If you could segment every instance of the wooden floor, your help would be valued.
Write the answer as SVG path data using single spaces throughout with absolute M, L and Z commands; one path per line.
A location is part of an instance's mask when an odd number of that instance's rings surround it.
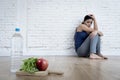
M 45 58 L 49 61 L 49 65 L 48 70 L 63 71 L 64 73 L 64 75 L 53 75 L 53 74 L 43 77 L 39 77 L 23 76 L 17 76 L 14 74 L 10 72 L 10 57 L 0 57 L 0 80 L 120 80 L 120 56 L 118 57 L 109 57 L 109 59 L 107 60 L 91 60 L 86 58 L 72 57 L 68 56 L 70 57 L 60 56 L 51 56 L 47 57 L 43 57 Z

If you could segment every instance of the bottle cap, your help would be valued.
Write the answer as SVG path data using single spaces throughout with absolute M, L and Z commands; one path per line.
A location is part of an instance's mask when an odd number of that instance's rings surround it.
M 20 30 L 20 28 L 15 28 L 15 31 L 19 32 Z

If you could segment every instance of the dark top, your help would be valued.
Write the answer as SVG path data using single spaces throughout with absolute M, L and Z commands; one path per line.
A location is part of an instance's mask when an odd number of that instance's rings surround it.
M 81 46 L 84 41 L 88 36 L 89 34 L 87 32 L 83 31 L 81 32 L 75 32 L 74 38 L 75 44 L 75 49 L 77 52 L 77 49 Z

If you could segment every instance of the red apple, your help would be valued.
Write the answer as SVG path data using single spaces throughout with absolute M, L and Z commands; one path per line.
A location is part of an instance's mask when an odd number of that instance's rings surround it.
M 46 59 L 40 58 L 41 59 L 37 59 L 36 65 L 39 71 L 45 71 L 48 67 L 48 61 Z

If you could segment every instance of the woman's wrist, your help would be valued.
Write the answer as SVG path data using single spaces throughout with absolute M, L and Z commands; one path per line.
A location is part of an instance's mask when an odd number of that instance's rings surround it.
M 96 20 L 97 19 L 93 18 L 93 21 L 96 22 Z

